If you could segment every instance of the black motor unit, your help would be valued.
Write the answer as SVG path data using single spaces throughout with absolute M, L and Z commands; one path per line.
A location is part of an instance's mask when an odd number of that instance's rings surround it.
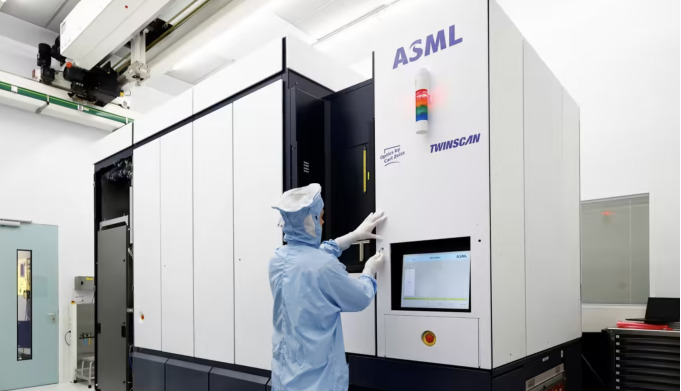
M 55 70 L 51 68 L 52 50 L 49 44 L 41 43 L 39 47 L 37 59 L 37 65 L 41 71 L 41 81 L 46 84 L 51 84 L 55 77 Z
M 101 66 L 96 67 L 91 70 L 87 70 L 67 63 L 63 71 L 63 78 L 71 83 L 69 96 L 103 107 L 116 98 L 122 95 L 122 91 L 118 82 L 118 75 L 109 62 Z M 51 84 L 55 79 L 55 75 L 56 71 L 51 67 L 51 61 L 53 57 L 63 65 L 67 59 L 61 55 L 59 50 L 60 46 L 59 37 L 57 37 L 55 44 L 51 46 L 45 43 L 39 44 L 37 60 L 37 64 L 41 71 L 41 76 L 40 81 L 45 84 Z
M 121 96 L 121 92 L 118 82 L 118 75 L 112 68 L 110 63 L 107 63 L 101 67 L 96 67 L 89 71 L 69 64 L 67 62 L 67 67 L 64 68 L 63 75 L 64 79 L 71 82 L 71 93 L 68 95 L 93 103 L 98 106 L 104 106 L 117 97 Z

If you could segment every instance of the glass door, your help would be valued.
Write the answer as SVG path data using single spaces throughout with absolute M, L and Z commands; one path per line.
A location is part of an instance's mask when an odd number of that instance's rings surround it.
M 58 382 L 58 338 L 57 226 L 17 223 L 17 226 L 0 225 L 0 310 L 0 373 L 0 391 L 50 384 Z

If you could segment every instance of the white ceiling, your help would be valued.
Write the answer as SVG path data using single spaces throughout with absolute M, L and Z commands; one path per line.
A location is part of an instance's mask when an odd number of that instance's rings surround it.
M 59 26 L 61 22 L 75 6 L 79 0 L 7 0 L 0 9 L 1 12 L 11 15 L 20 19 L 55 32 L 59 32 Z
M 214 72 L 227 66 L 246 55 L 262 44 L 286 35 L 293 35 L 312 45 L 343 35 L 352 27 L 365 24 L 370 20 L 388 10 L 392 10 L 395 3 L 409 1 L 391 0 L 267 0 L 253 1 L 247 0 L 238 5 L 219 22 L 220 29 L 197 44 L 183 46 L 181 58 L 173 63 L 166 74 L 192 84 L 195 84 Z M 360 56 L 351 58 L 338 58 L 349 67 L 359 63 L 360 73 L 371 75 L 370 50 Z M 253 6 L 250 11 L 244 11 L 249 4 Z M 235 14 L 239 14 L 239 18 L 232 18 Z M 253 3 L 259 3 L 256 8 Z
M 273 8 L 273 12 L 278 16 L 298 28 L 305 33 L 316 39 L 321 38 L 345 25 L 374 11 L 382 8 L 391 1 L 379 0 L 290 0 L 278 2 Z

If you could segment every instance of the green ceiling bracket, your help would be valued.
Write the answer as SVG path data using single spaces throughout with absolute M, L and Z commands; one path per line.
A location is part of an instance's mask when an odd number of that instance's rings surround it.
M 93 115 L 123 124 L 127 124 L 133 122 L 134 119 L 115 114 L 96 108 L 84 105 L 78 103 L 53 96 L 25 88 L 12 85 L 8 83 L 0 81 L 0 91 L 7 91 L 15 93 L 19 95 L 45 102 L 84 113 L 89 115 Z

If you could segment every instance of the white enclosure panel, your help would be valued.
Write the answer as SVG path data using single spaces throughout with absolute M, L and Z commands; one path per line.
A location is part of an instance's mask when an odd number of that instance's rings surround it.
M 96 163 L 105 159 L 108 157 L 113 155 L 132 145 L 133 137 L 133 124 L 131 123 L 118 129 L 95 143 L 93 153 L 92 162 Z
M 133 155 L 133 162 L 135 169 L 135 173 L 133 177 L 133 238 L 135 259 L 133 263 L 134 281 L 134 324 L 135 346 L 155 350 L 161 350 L 162 346 L 161 333 L 161 281 L 160 214 L 160 140 L 155 140 L 134 150 Z
M 136 143 L 145 139 L 185 119 L 192 115 L 192 91 L 188 90 L 169 100 L 161 106 L 142 116 L 135 121 L 134 132 L 134 142 Z
M 376 346 L 375 341 L 375 324 L 376 320 L 375 313 L 375 300 L 365 309 L 359 312 L 345 312 L 341 313 L 341 317 L 345 347 L 346 353 L 352 353 L 370 355 L 375 355 Z M 359 278 L 362 273 L 354 273 L 350 275 L 354 278 Z
M 233 103 L 234 181 L 234 243 L 235 265 L 235 364 L 267 369 L 271 368 L 272 305 L 273 301 L 269 285 L 269 262 L 276 248 L 282 245 L 282 232 L 278 226 L 279 214 L 271 207 L 281 195 L 283 183 L 283 111 L 283 87 L 281 81 L 277 81 Z
M 279 72 L 283 71 L 283 39 L 276 39 L 260 48 L 256 51 L 242 59 L 238 59 L 231 65 L 200 83 L 193 88 L 194 98 L 193 112 L 197 113 Z
M 292 36 L 286 36 L 286 63 L 287 67 L 334 91 L 338 91 L 363 81 L 365 78 L 342 63 L 317 50 L 296 37 Z
M 162 350 L 166 352 L 194 356 L 193 255 L 192 178 L 192 124 L 188 124 L 160 138 L 161 155 L 161 237 L 162 281 Z
M 581 205 L 580 178 L 580 111 L 577 104 L 563 88 L 563 123 L 562 178 L 561 199 L 562 203 L 560 207 L 564 221 L 564 231 L 562 237 L 565 242 L 567 262 L 562 269 L 565 293 L 562 305 L 565 312 L 562 318 L 564 328 L 560 337 L 566 340 L 574 339 L 581 336 L 581 272 L 580 209 Z
M 386 261 L 378 274 L 377 312 L 378 356 L 385 356 L 389 349 L 384 331 L 396 317 L 383 315 L 407 315 L 392 309 L 391 296 L 392 285 L 390 244 L 434 239 L 471 237 L 471 313 L 439 312 L 410 312 L 412 316 L 427 317 L 472 318 L 479 326 L 474 335 L 466 338 L 479 338 L 480 367 L 490 369 L 492 364 L 491 325 L 489 169 L 488 50 L 488 15 L 486 2 L 475 0 L 446 1 L 424 0 L 418 5 L 427 12 L 417 18 L 407 12 L 395 20 L 395 29 L 384 34 L 390 40 L 375 51 L 376 166 L 376 208 L 387 212 L 388 220 L 377 229 L 383 240 L 377 243 L 378 248 L 383 247 Z M 431 100 L 428 110 L 428 133 L 417 135 L 415 120 L 415 77 L 422 68 L 430 74 Z
M 490 5 L 490 149 L 491 235 L 493 368 L 526 356 L 525 313 L 525 264 L 524 241 L 524 182 L 523 151 L 523 37 L 495 0 Z
M 393 358 L 470 367 L 479 367 L 478 320 L 470 318 L 452 318 L 417 316 L 405 316 L 385 315 L 385 331 L 386 357 Z M 432 331 L 436 337 L 436 343 L 432 346 L 428 346 L 422 341 L 422 336 L 425 331 Z
M 563 92 L 561 86 L 533 49 L 525 42 L 524 51 L 525 182 L 525 222 L 527 355 L 533 354 L 580 336 L 579 257 L 579 189 L 571 175 L 578 175 L 578 164 L 576 158 L 569 155 L 578 154 L 578 147 L 572 144 L 579 139 L 563 135 Z M 575 164 L 574 171 L 569 168 L 570 164 Z
M 197 120 L 193 124 L 194 258 L 194 323 L 195 357 L 230 363 L 234 363 L 234 349 L 233 218 L 232 167 L 232 105 L 228 105 Z

